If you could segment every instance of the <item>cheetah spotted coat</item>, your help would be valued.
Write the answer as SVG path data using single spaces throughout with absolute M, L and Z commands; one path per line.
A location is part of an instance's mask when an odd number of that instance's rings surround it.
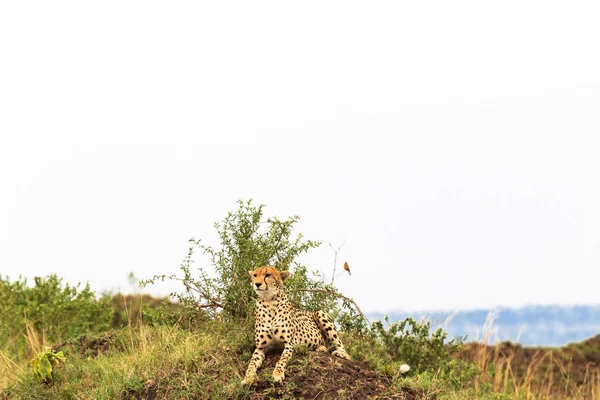
M 273 378 L 275 382 L 281 382 L 285 376 L 285 366 L 292 355 L 294 346 L 303 344 L 314 350 L 327 351 L 327 344 L 333 349 L 332 354 L 337 357 L 349 359 L 337 332 L 333 320 L 323 311 L 311 312 L 298 309 L 291 304 L 283 289 L 283 283 L 290 275 L 289 271 L 280 271 L 273 267 L 258 267 L 253 271 L 249 271 L 252 281 L 252 286 L 258 296 L 255 309 L 255 341 L 256 347 L 242 383 L 247 385 L 256 379 L 256 371 L 262 365 L 267 347 L 283 345 L 283 352 L 274 369 Z

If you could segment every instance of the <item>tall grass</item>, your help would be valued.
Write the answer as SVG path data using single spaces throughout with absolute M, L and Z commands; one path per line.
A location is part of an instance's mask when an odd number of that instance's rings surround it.
M 476 394 L 481 394 L 491 390 L 495 393 L 504 395 L 506 399 L 522 400 L 549 399 L 600 400 L 600 366 L 596 363 L 587 363 L 584 372 L 574 367 L 573 358 L 567 354 L 565 349 L 539 348 L 522 348 L 516 343 L 491 343 L 494 333 L 493 324 L 496 314 L 490 312 L 484 326 L 482 340 L 467 344 L 461 355 L 474 362 L 480 372 L 474 382 Z

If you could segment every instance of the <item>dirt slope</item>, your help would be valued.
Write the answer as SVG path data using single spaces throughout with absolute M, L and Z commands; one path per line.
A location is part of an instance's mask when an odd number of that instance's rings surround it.
M 253 399 L 279 398 L 288 399 L 391 399 L 422 400 L 432 398 L 420 393 L 405 389 L 400 391 L 391 389 L 391 379 L 373 371 L 365 364 L 357 361 L 340 359 L 327 353 L 315 352 L 310 352 L 305 356 L 294 357 L 286 369 L 286 378 L 283 385 L 274 384 L 269 378 L 279 358 L 279 353 L 273 353 L 268 355 L 259 373 L 260 380 L 252 385 L 253 392 L 249 398 Z

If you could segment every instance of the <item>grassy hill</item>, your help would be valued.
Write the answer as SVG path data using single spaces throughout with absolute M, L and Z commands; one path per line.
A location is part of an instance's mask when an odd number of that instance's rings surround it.
M 240 383 L 253 350 L 252 328 L 246 325 L 227 323 L 197 311 L 191 312 L 173 303 L 164 305 L 161 301 L 144 296 L 116 296 L 110 299 L 112 321 L 119 324 L 103 332 L 90 332 L 53 343 L 26 324 L 21 335 L 26 347 L 17 353 L 4 339 L 0 348 L 0 399 L 245 399 L 283 398 L 328 399 L 379 398 L 420 399 L 600 399 L 600 336 L 580 343 L 558 348 L 529 348 L 507 343 L 491 346 L 480 342 L 457 346 L 458 351 L 450 355 L 437 350 L 430 357 L 448 357 L 448 363 L 434 362 L 438 369 L 415 365 L 406 377 L 397 370 L 403 359 L 390 353 L 391 337 L 346 333 L 342 338 L 353 360 L 341 360 L 326 354 L 297 349 L 287 370 L 286 379 L 282 385 L 273 383 L 271 375 L 279 355 L 277 351 L 269 354 L 259 373 L 259 381 L 250 387 L 244 387 Z M 55 365 L 52 380 L 45 382 L 33 373 L 29 359 L 44 351 L 44 345 L 52 345 L 52 351 L 62 351 L 67 359 Z M 408 341 L 421 352 L 436 350 L 430 343 L 435 334 L 424 329 L 411 336 L 398 331 L 393 336 Z M 445 348 L 454 346 L 445 341 Z
M 142 325 L 110 332 L 93 338 L 89 337 L 81 338 L 54 348 L 65 352 L 67 361 L 57 366 L 52 382 L 44 383 L 30 372 L 24 363 L 15 372 L 13 380 L 0 398 L 7 399 L 163 399 L 298 398 L 365 398 L 375 396 L 407 396 L 398 398 L 425 398 L 417 390 L 403 389 L 399 381 L 388 375 L 375 371 L 365 362 L 341 360 L 322 353 L 298 351 L 287 368 L 287 379 L 283 385 L 274 385 L 271 376 L 278 354 L 269 354 L 260 373 L 260 380 L 251 387 L 243 387 L 240 382 L 253 350 L 248 332 L 233 326 L 207 320 L 191 331 L 176 325 L 150 327 Z

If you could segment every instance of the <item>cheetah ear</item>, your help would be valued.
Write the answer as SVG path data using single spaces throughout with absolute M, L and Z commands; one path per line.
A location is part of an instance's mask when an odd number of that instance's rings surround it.
M 248 272 L 251 278 L 253 277 L 253 275 L 254 271 L 252 270 L 248 270 Z
M 284 281 L 288 278 L 290 277 L 290 272 L 288 271 L 281 271 L 280 274 L 282 281 Z

